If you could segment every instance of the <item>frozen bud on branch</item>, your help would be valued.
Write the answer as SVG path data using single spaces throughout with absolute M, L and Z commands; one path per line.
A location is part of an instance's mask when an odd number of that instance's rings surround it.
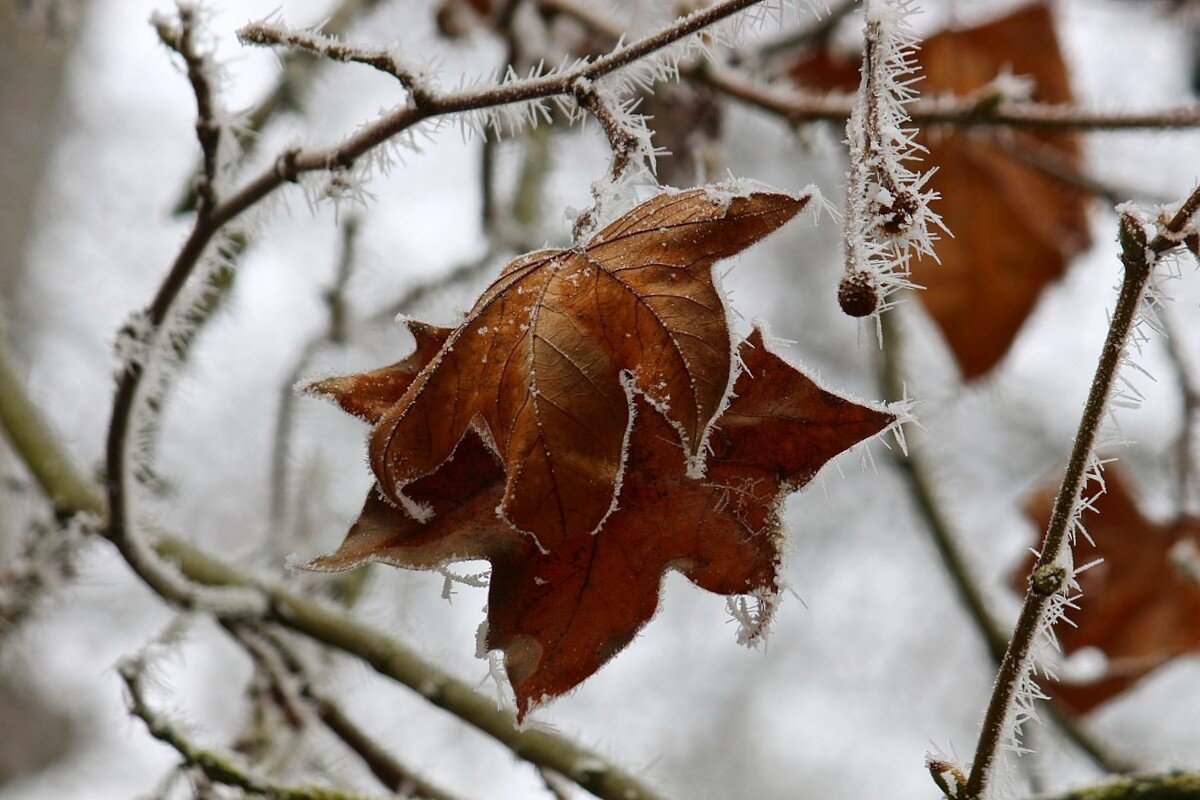
M 931 756 L 926 757 L 926 766 L 935 783 L 943 793 L 945 797 L 954 800 L 965 797 L 967 779 L 961 769 L 951 762 Z
M 874 277 L 868 271 L 847 271 L 843 277 L 838 287 L 838 301 L 843 312 L 850 316 L 859 318 L 868 316 L 876 312 L 880 302 L 879 288 Z

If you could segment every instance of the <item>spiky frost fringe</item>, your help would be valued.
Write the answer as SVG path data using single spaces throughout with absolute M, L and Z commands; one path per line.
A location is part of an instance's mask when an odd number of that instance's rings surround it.
M 915 143 L 916 129 L 911 126 L 906 107 L 918 97 L 914 85 L 919 80 L 915 58 L 918 41 L 907 19 L 914 13 L 914 0 L 865 0 L 866 36 L 861 81 L 847 130 L 850 165 L 843 230 L 846 272 L 839 294 L 844 309 L 855 316 L 877 316 L 889 306 L 887 298 L 900 289 L 910 288 L 910 262 L 913 256 L 935 258 L 934 245 L 943 222 L 929 206 L 938 194 L 925 188 L 932 171 L 921 173 L 910 166 L 924 149 Z

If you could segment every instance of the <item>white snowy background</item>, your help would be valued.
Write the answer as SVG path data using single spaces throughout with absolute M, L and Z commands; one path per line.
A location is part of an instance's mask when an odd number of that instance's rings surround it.
M 960 606 L 902 484 L 875 443 L 876 472 L 848 453 L 787 504 L 791 546 L 786 576 L 804 603 L 787 596 L 766 649 L 740 649 L 723 602 L 674 575 L 665 581 L 661 612 L 629 648 L 573 694 L 536 713 L 535 719 L 596 748 L 679 798 L 934 798 L 922 758 L 935 747 L 968 759 L 994 674 L 981 640 Z M 113 385 L 115 330 L 152 295 L 187 227 L 168 213 L 196 158 L 190 90 L 146 20 L 166 3 L 96 0 L 85 7 L 60 109 L 66 120 L 35 207 L 36 226 L 22 280 L 4 303 L 32 393 L 83 466 L 99 466 Z M 313 399 L 299 401 L 293 466 L 316 513 L 304 538 L 279 542 L 268 514 L 271 439 L 282 386 L 307 340 L 327 324 L 321 293 L 333 279 L 340 236 L 332 207 L 311 211 L 298 191 L 289 188 L 287 206 L 273 209 L 240 264 L 235 291 L 200 337 L 167 410 L 158 466 L 172 496 L 165 524 L 227 560 L 279 573 L 289 552 L 306 558 L 336 547 L 370 483 L 361 426 Z M 1065 459 L 1119 277 L 1113 212 L 1094 206 L 1094 246 L 1045 297 L 999 370 L 979 385 L 963 390 L 935 331 L 913 303 L 912 364 L 923 365 L 909 386 L 944 478 L 939 488 L 999 617 L 1011 622 L 1018 604 L 1006 578 L 1036 534 L 1019 513 L 1022 498 Z M 0 787 L 0 800 L 114 799 L 149 794 L 177 759 L 126 714 L 114 663 L 153 636 L 173 616 L 101 541 L 82 556 L 78 574 L 0 653 L 0 666 L 75 719 L 74 744 L 57 764 Z M 449 125 L 371 184 L 348 302 L 364 318 L 410 286 L 477 256 L 486 246 L 479 227 L 478 145 Z M 833 301 L 840 272 L 835 222 L 799 220 L 739 259 L 727 282 L 736 311 L 794 342 L 782 352 L 840 389 L 876 399 L 874 331 L 842 315 Z M 1155 3 L 1066 0 L 1053 5 L 1081 104 L 1113 109 L 1189 103 L 1190 33 Z M 467 798 L 535 798 L 548 796 L 535 772 L 493 742 L 358 663 L 345 663 L 329 680 L 349 711 L 402 759 Z M 490 693 L 486 663 L 473 657 L 486 591 L 459 586 L 448 604 L 439 576 L 377 569 L 355 613 Z M 1200 660 L 1181 659 L 1087 721 L 1096 736 L 1147 768 L 1200 767 Z M 206 743 L 224 744 L 244 723 L 247 659 L 217 630 L 202 622 L 160 667 L 154 698 Z M 799 142 L 776 120 L 730 105 L 724 137 L 731 172 L 796 191 L 812 181 L 838 203 L 845 169 L 833 128 Z M 1103 132 L 1088 139 L 1089 171 L 1154 196 L 1182 197 L 1198 178 L 1200 135 Z M 294 139 L 329 143 L 398 98 L 398 87 L 364 67 L 330 66 L 303 101 L 309 113 L 279 118 L 263 139 L 268 154 Z M 1180 421 L 1178 393 L 1159 341 L 1138 359 L 1160 382 L 1134 377 L 1147 403 L 1119 417 L 1134 447 L 1123 453 L 1151 512 L 1168 507 L 1167 459 Z M 436 56 L 444 85 L 491 70 L 504 52 L 484 35 L 451 46 L 436 38 L 428 1 L 391 0 L 353 26 L 351 38 L 381 44 L 397 40 L 414 59 Z M 314 0 L 213 1 L 209 25 L 228 74 L 223 100 L 234 110 L 252 104 L 276 79 L 277 58 L 236 44 L 235 28 L 277 10 L 291 24 L 313 24 L 329 10 Z M 560 209 L 587 204 L 588 185 L 605 170 L 605 151 L 595 129 L 554 137 L 544 225 L 546 239 L 561 241 L 570 227 Z M 1034 731 L 1030 770 L 1050 788 L 1094 777 L 1089 765 L 1046 729 Z M 350 370 L 400 357 L 410 342 L 397 326 L 321 358 L 313 371 Z M 1200 357 L 1200 285 L 1189 266 L 1171 287 L 1192 358 Z M 921 28 L 997 15 L 1007 2 L 922 3 Z M 377 788 L 332 742 L 315 742 L 313 759 L 369 792 Z M 431 299 L 421 316 L 445 323 L 469 303 L 480 284 Z M 24 500 L 6 493 L 0 519 L 21 519 Z M 0 748 L 22 731 L 0 731 Z

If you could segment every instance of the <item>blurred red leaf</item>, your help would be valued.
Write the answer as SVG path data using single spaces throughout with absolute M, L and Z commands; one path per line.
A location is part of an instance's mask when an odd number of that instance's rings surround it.
M 1200 521 L 1186 517 L 1163 525 L 1145 519 L 1116 469 L 1108 469 L 1105 476 L 1107 491 L 1096 500 L 1093 509 L 1083 511 L 1082 521 L 1096 545 L 1081 540 L 1075 547 L 1075 563 L 1081 565 L 1103 558 L 1102 562 L 1077 576 L 1082 592 L 1081 609 L 1068 615 L 1074 624 L 1055 628 L 1064 652 L 1069 655 L 1085 648 L 1097 648 L 1108 660 L 1106 671 L 1091 681 L 1050 683 L 1045 686 L 1054 699 L 1076 713 L 1085 713 L 1127 690 L 1149 673 L 1179 655 L 1200 650 L 1200 529 Z M 1030 517 L 1041 531 L 1048 525 L 1056 491 L 1050 487 L 1032 499 L 1027 508 Z M 1014 586 L 1023 593 L 1034 561 L 1031 557 L 1013 576 Z
M 1069 260 L 1089 246 L 1086 194 L 1033 167 L 1021 154 L 1076 170 L 1081 162 L 1081 141 L 1076 134 L 1000 129 L 980 126 L 956 130 L 934 128 L 922 131 L 917 141 L 929 151 L 921 168 L 937 170 L 928 183 L 943 198 L 935 207 L 954 237 L 943 237 L 936 246 L 940 265 L 928 259 L 914 261 L 912 279 L 927 289 L 918 295 L 945 337 L 966 380 L 983 376 L 1003 358 L 1044 289 L 1062 275 Z M 923 42 L 916 58 L 924 78 L 918 86 L 925 98 L 946 94 L 971 97 L 1005 71 L 1032 79 L 1034 101 L 1062 103 L 1072 102 L 1068 68 L 1059 49 L 1052 13 L 1039 2 L 983 25 L 938 33 Z M 859 60 L 839 53 L 824 51 L 802 56 L 790 70 L 793 80 L 812 89 L 853 91 L 859 83 Z
M 766 349 L 757 330 L 739 349 L 745 368 L 736 381 L 734 395 L 715 426 L 704 478 L 691 477 L 677 431 L 643 395 L 634 395 L 635 418 L 617 508 L 597 533 L 572 537 L 548 552 L 507 524 L 494 512 L 504 493 L 505 476 L 501 465 L 479 436 L 469 432 L 448 461 L 407 488 L 411 498 L 433 512 L 423 523 L 393 506 L 373 489 L 359 518 L 336 553 L 312 562 L 312 569 L 341 570 L 372 561 L 428 570 L 458 560 L 487 559 L 492 563 L 488 608 L 487 647 L 502 650 L 521 716 L 540 703 L 573 689 L 626 646 L 655 613 L 664 571 L 677 569 L 699 586 L 719 594 L 775 596 L 782 531 L 779 509 L 783 496 L 807 483 L 830 457 L 891 425 L 894 416 L 830 394 Z M 349 384 L 324 383 L 321 390 L 350 391 Z
M 434 470 L 451 455 L 472 425 L 493 443 L 505 467 L 507 483 L 500 507 L 507 520 L 549 549 L 596 529 L 611 509 L 629 423 L 625 379 L 663 409 L 693 455 L 701 449 L 709 425 L 727 391 L 730 372 L 730 338 L 723 302 L 711 275 L 714 262 L 737 253 L 782 226 L 804 207 L 809 198 L 766 192 L 737 193 L 708 188 L 658 196 L 638 206 L 575 250 L 539 250 L 511 262 L 375 427 L 370 444 L 371 464 L 384 494 L 393 502 L 404 503 L 405 486 Z

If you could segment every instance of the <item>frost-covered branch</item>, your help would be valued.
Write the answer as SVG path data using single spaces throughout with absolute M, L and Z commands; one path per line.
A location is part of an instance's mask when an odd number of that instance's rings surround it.
M 150 706 L 145 695 L 145 674 L 148 664 L 145 653 L 120 662 L 118 672 L 127 690 L 130 713 L 142 720 L 153 737 L 173 748 L 188 766 L 196 767 L 207 778 L 214 783 L 235 788 L 274 800 L 365 800 L 362 795 L 341 791 L 328 786 L 278 785 L 253 774 L 229 755 L 200 747 L 195 744 L 164 716 Z
M 581 240 L 594 231 L 596 224 L 608 214 L 613 201 L 619 199 L 620 188 L 654 172 L 652 166 L 655 153 L 650 132 L 643 117 L 632 112 L 633 103 L 621 101 L 587 79 L 579 79 L 572 88 L 578 106 L 589 113 L 599 124 L 608 142 L 612 157 L 609 179 L 594 183 L 592 189 L 596 205 L 576 218 L 573 232 L 576 240 Z
M 199 52 L 196 41 L 199 24 L 199 10 L 195 5 L 180 2 L 178 6 L 178 23 L 174 22 L 161 15 L 154 15 L 152 22 L 162 43 L 180 55 L 184 62 L 188 79 L 192 87 L 197 107 L 196 132 L 202 155 L 201 166 L 193 187 L 197 200 L 197 212 L 202 216 L 209 215 L 218 203 L 216 184 L 219 165 L 219 153 L 222 133 L 216 108 L 211 54 Z
M 267 598 L 268 611 L 263 618 L 358 659 L 381 674 L 419 693 L 423 698 L 508 747 L 520 759 L 549 768 L 603 800 L 661 800 L 662 796 L 636 777 L 625 772 L 603 756 L 552 731 L 536 728 L 518 728 L 513 712 L 497 707 L 496 700 L 431 664 L 401 642 L 358 621 L 340 611 L 297 595 L 279 586 L 255 580 L 181 540 L 164 538 L 157 543 L 160 554 L 176 563 L 189 580 L 216 588 L 255 588 Z
M 421 87 L 416 71 L 404 64 L 391 48 L 370 48 L 349 44 L 333 36 L 324 33 L 289 29 L 261 22 L 244 25 L 238 32 L 238 38 L 242 43 L 263 46 L 283 46 L 310 53 L 316 56 L 344 63 L 356 63 L 368 66 L 395 78 L 406 88 L 414 92 L 420 91 Z
M 981 637 L 996 668 L 1002 663 L 1009 640 L 989 608 L 984 595 L 960 545 L 964 538 L 961 531 L 956 530 L 950 514 L 938 492 L 938 478 L 933 465 L 926 455 L 921 431 L 909 431 L 906 437 L 907 447 L 891 449 L 890 455 L 900 470 L 917 509 L 946 570 L 947 575 Z M 885 397 L 893 403 L 907 400 L 904 364 L 904 336 L 898 308 L 881 317 L 883 330 L 880 371 Z M 1101 769 L 1110 775 L 1134 771 L 1130 764 L 1112 754 L 1074 721 L 1060 713 L 1054 705 L 1048 703 L 1044 709 L 1062 733 Z M 957 766 L 943 759 L 931 759 L 927 764 L 936 782 L 940 777 L 958 786 Z
M 908 286 L 909 261 L 912 255 L 933 257 L 933 242 L 941 220 L 928 206 L 938 195 L 923 188 L 931 173 L 920 174 L 909 168 L 921 149 L 915 142 L 916 129 L 911 127 L 906 109 L 917 97 L 911 86 L 917 79 L 914 59 L 916 40 L 907 23 L 910 0 L 865 0 L 866 33 L 859 90 L 847 127 L 849 163 L 843 231 L 845 271 L 837 293 L 842 311 L 858 318 L 881 312 L 889 294 Z
M 237 123 L 230 132 L 236 139 L 241 151 L 240 157 L 245 158 L 255 149 L 259 141 L 257 134 L 261 133 L 280 110 L 297 108 L 301 97 L 305 93 L 320 65 L 330 63 L 298 52 L 289 52 L 283 56 L 279 77 L 275 83 L 253 107 L 238 116 Z M 344 33 L 358 16 L 377 6 L 380 0 L 343 0 L 328 14 L 321 29 L 324 34 L 334 36 Z M 173 208 L 173 213 L 182 214 L 196 209 L 195 177 L 192 177 Z M 192 174 L 197 176 L 203 167 L 197 165 Z
M 455 796 L 435 785 L 399 761 L 368 733 L 357 725 L 338 704 L 314 685 L 310 670 L 301 657 L 285 640 L 264 627 L 235 622 L 227 622 L 223 625 L 251 656 L 269 681 L 276 694 L 287 698 L 295 704 L 305 705 L 326 728 L 354 753 L 378 780 L 389 790 L 411 800 L 458 800 Z
M 1010 99 L 998 101 L 990 97 L 952 97 L 915 100 L 905 107 L 911 122 L 921 125 L 949 125 L 960 128 L 997 126 L 1041 130 L 1070 130 L 1107 131 L 1140 129 L 1161 130 L 1200 127 L 1200 105 L 1143 111 L 1124 111 L 1091 109 L 1072 104 L 1052 104 Z M 731 97 L 780 117 L 795 125 L 820 121 L 843 122 L 852 115 L 855 99 L 852 95 L 817 93 L 761 82 L 727 66 L 710 65 L 705 68 L 705 79 L 710 85 Z
M 642 153 L 648 136 L 639 134 L 646 129 L 643 123 L 639 132 L 628 124 L 629 110 L 618 106 L 613 98 L 605 98 L 591 81 L 581 79 L 573 88 L 573 93 L 580 108 L 586 110 L 598 122 L 606 137 L 612 154 L 611 175 L 612 182 L 620 181 Z
M 1156 267 L 1163 254 L 1179 246 L 1185 236 L 1195 232 L 1193 219 L 1200 206 L 1200 185 L 1167 220 L 1159 224 L 1155 235 L 1150 239 L 1142 222 L 1127 210 L 1122 212 L 1119 237 L 1122 249 L 1123 281 L 1067 466 L 1015 628 L 999 670 L 975 752 L 964 800 L 981 800 L 987 791 L 998 750 L 1031 712 L 1025 706 L 1040 693 L 1032 677 L 1034 646 L 1038 639 L 1052 637 L 1054 626 L 1076 586 L 1072 547 L 1083 505 L 1081 494 L 1088 478 L 1103 484 L 1095 449 L 1103 422 L 1107 415 L 1120 369 L 1127 359 L 1127 348 Z

